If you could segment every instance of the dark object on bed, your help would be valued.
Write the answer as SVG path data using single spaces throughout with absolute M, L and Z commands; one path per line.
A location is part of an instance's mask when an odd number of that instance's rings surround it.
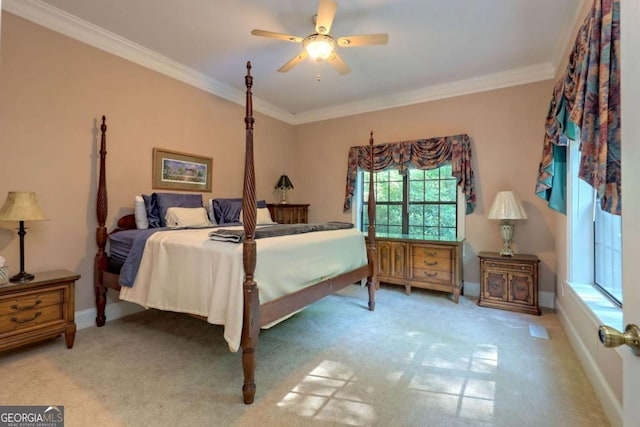
M 251 65 L 247 62 L 247 73 L 245 77 L 246 91 L 246 148 L 242 206 L 244 214 L 243 262 L 245 274 L 243 286 L 243 322 L 241 343 L 244 377 L 243 392 L 244 404 L 253 403 L 256 389 L 254 378 L 255 372 L 255 352 L 258 341 L 260 327 L 273 322 L 366 277 L 369 299 L 368 304 L 369 310 L 374 311 L 376 281 L 374 264 L 375 256 L 375 203 L 373 199 L 373 179 L 370 179 L 368 210 L 369 221 L 367 251 L 368 264 L 364 266 L 275 300 L 261 305 L 259 298 L 259 290 L 254 279 L 256 263 L 256 212 L 255 175 L 253 149 L 252 77 L 250 73 Z M 106 181 L 106 119 L 103 115 L 101 127 L 100 165 L 96 207 L 97 219 L 96 239 L 98 248 L 95 258 L 95 274 L 94 279 L 97 311 L 96 324 L 102 327 L 105 323 L 106 294 L 109 288 L 120 289 L 117 263 L 110 262 L 105 249 L 107 241 L 107 229 L 105 225 L 108 208 Z M 128 215 L 118 220 L 118 229 L 135 229 L 135 220 L 133 215 Z M 373 132 L 368 143 L 373 147 Z
M 327 231 L 353 228 L 353 223 L 337 222 L 333 222 L 309 224 L 279 224 L 271 226 L 266 226 L 256 229 L 254 238 L 264 238 L 298 234 L 320 231 Z M 218 229 L 209 233 L 210 239 L 236 243 L 240 243 L 244 241 L 245 235 L 244 230 L 226 229 Z

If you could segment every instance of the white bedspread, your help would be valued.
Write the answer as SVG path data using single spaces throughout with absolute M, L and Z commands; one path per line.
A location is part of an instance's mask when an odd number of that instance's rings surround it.
M 224 325 L 224 336 L 232 352 L 239 350 L 242 330 L 244 269 L 242 260 L 243 244 L 213 241 L 208 238 L 209 229 L 156 232 L 147 241 L 136 279 L 132 287 L 121 287 L 120 298 L 146 307 L 193 314 L 205 317 L 209 323 Z M 355 229 L 345 229 L 260 239 L 256 239 L 257 253 L 257 264 L 254 276 L 258 286 L 261 303 L 265 303 L 294 291 L 367 264 L 366 250 L 363 233 Z

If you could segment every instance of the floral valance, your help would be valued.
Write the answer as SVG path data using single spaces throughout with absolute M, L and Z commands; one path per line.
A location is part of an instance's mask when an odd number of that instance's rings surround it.
M 371 167 L 370 155 L 373 148 L 373 170 L 377 172 L 392 169 L 396 169 L 404 173 L 408 168 L 425 169 L 434 169 L 442 165 L 451 163 L 452 167 L 452 174 L 457 180 L 457 184 L 465 195 L 467 215 L 472 213 L 475 207 L 474 179 L 471 161 L 471 146 L 469 137 L 465 134 L 445 137 L 414 140 L 368 146 L 357 146 L 349 148 L 347 178 L 344 211 L 350 210 L 355 189 L 358 169 L 368 171 Z
M 536 194 L 548 201 L 550 208 L 566 213 L 565 189 L 566 185 L 566 154 L 567 138 L 580 141 L 581 156 L 578 176 L 594 188 L 604 210 L 613 214 L 621 215 L 621 172 L 620 149 L 621 145 L 620 62 L 619 0 L 594 0 L 593 6 L 580 29 L 570 55 L 565 75 L 556 84 L 546 121 L 543 154 L 539 169 Z

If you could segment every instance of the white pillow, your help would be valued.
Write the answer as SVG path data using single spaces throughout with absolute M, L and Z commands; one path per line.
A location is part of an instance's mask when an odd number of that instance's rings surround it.
M 171 207 L 167 209 L 167 213 L 165 217 L 165 222 L 167 227 L 171 228 L 194 227 L 194 228 L 201 227 L 209 227 L 213 225 L 209 220 L 206 211 L 204 207 L 194 208 Z
M 268 208 L 257 208 L 256 225 L 278 224 L 277 223 L 273 221 Z M 241 209 L 240 216 L 240 222 L 243 222 L 243 212 Z
M 145 205 L 144 200 L 141 195 L 136 195 L 134 202 L 134 213 L 135 221 L 137 229 L 149 229 L 149 222 L 147 216 L 146 206 Z

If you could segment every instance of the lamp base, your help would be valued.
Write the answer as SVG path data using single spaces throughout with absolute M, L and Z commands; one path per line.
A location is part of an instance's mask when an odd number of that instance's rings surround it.
M 499 254 L 502 256 L 507 257 L 513 257 L 514 255 L 513 249 L 512 251 L 511 248 L 505 248 L 503 247 L 500 252 Z
M 503 241 L 503 246 L 500 252 L 500 256 L 510 257 L 514 256 L 514 251 L 510 248 L 513 236 L 513 226 L 509 220 L 505 219 L 506 220 L 502 220 L 499 226 L 499 230 Z
M 10 278 L 10 282 L 16 282 L 21 283 L 28 282 L 34 279 L 35 275 L 31 274 L 23 271 L 15 275 Z

